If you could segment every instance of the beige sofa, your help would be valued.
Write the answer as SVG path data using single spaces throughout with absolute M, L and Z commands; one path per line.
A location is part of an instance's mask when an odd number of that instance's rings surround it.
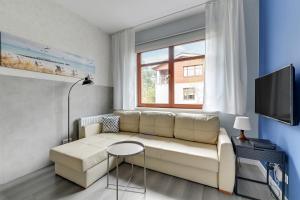
M 146 153 L 146 168 L 168 174 L 213 187 L 218 188 L 223 192 L 232 193 L 234 184 L 235 170 L 235 158 L 231 142 L 224 128 L 220 128 L 219 118 L 217 116 L 198 114 L 175 114 L 167 112 L 159 112 L 147 111 L 143 112 L 135 111 L 119 111 L 114 114 L 120 116 L 120 132 L 116 134 L 112 133 L 101 133 L 101 123 L 90 124 L 82 127 L 81 134 L 82 139 L 50 149 L 50 159 L 55 162 L 55 173 L 64 177 L 86 188 L 106 173 L 107 162 L 106 147 L 116 142 L 126 140 L 132 140 L 141 142 L 145 145 Z M 141 155 L 127 158 L 123 162 L 132 163 L 139 166 L 143 166 L 143 161 Z M 110 167 L 114 167 L 114 160 L 111 160 Z

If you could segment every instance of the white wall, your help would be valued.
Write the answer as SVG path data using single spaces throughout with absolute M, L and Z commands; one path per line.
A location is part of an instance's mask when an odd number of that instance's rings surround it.
M 59 144 L 67 135 L 67 92 L 73 79 L 61 76 L 43 74 L 20 70 L 8 69 L 0 66 L 0 185 L 14 179 L 37 170 L 50 164 L 48 156 L 50 148 Z M 80 116 L 95 115 L 112 111 L 112 72 L 110 66 L 110 36 L 74 14 L 48 0 L 0 0 L 0 30 L 8 33 L 62 50 L 96 60 L 96 72 L 95 79 L 96 85 L 88 87 L 77 87 L 72 91 L 71 108 L 71 130 L 76 136 L 76 121 Z
M 109 35 L 100 30 L 83 19 L 49 0 L 0 0 L 0 30 L 36 42 L 61 50 L 72 53 L 95 60 L 96 64 L 96 68 L 95 83 L 99 85 L 112 86 L 112 73 L 110 65 L 110 39 Z M 50 75 L 4 68 L 0 67 L 0 74 L 9 74 L 17 76 L 33 77 L 37 78 L 53 80 L 74 81 L 74 79 L 66 77 Z

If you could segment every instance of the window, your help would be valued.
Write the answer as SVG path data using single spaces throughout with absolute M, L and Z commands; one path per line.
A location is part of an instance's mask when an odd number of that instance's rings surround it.
M 183 88 L 183 99 L 186 100 L 195 100 L 195 88 Z
M 185 69 L 183 69 L 184 73 L 184 77 L 199 76 L 201 76 L 203 73 L 203 64 L 195 66 L 186 66 L 182 67 Z
M 196 66 L 195 67 L 195 75 L 198 76 L 203 75 L 203 64 Z
M 137 57 L 138 75 L 138 106 L 143 107 L 189 108 L 201 108 L 203 103 L 204 68 L 205 58 L 205 41 L 199 41 L 195 42 L 179 45 L 146 52 L 138 53 Z

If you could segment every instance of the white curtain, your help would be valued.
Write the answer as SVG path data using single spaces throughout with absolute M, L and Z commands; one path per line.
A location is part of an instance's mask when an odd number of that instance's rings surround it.
M 218 1 L 206 4 L 206 62 L 204 100 L 204 110 L 211 111 L 218 111 L 231 114 L 237 114 L 241 115 L 245 114 L 246 109 L 247 81 L 247 62 L 246 53 L 245 30 L 244 15 L 243 0 L 218 0 Z
M 113 74 L 114 96 L 114 109 L 118 110 L 122 109 L 123 110 L 130 110 L 135 108 L 136 104 L 136 65 L 135 42 L 135 34 L 134 30 L 130 29 L 113 34 L 112 37 L 112 42 Z

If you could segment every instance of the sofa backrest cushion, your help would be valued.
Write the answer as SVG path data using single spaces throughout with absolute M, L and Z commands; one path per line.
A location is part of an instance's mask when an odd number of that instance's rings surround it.
M 177 114 L 175 118 L 175 123 L 174 134 L 175 138 L 186 140 L 210 144 L 217 144 L 217 141 L 220 129 L 220 122 L 218 116 L 212 115 L 198 114 L 194 114 L 180 113 L 182 114 Z
M 140 124 L 140 133 L 165 137 L 174 137 L 174 126 L 175 114 L 168 112 L 161 112 L 149 111 L 145 111 L 141 113 Z
M 142 112 L 138 111 L 115 111 L 114 114 L 120 116 L 120 131 L 123 132 L 132 132 L 137 133 L 139 132 L 140 114 Z

